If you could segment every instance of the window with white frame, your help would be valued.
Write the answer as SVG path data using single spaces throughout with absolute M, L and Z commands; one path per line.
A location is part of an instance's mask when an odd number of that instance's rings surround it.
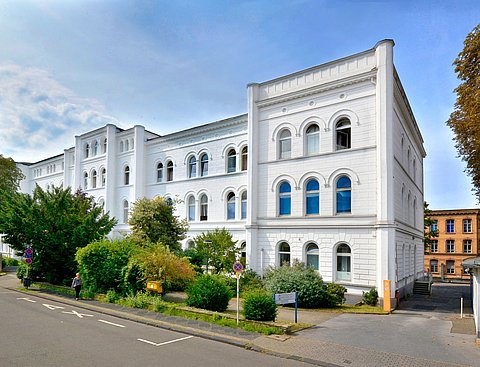
M 430 244 L 430 253 L 438 253 L 438 240 L 433 240 Z
M 319 249 L 317 244 L 313 243 L 309 243 L 306 247 L 306 263 L 307 267 L 310 267 L 318 271 L 319 269 Z
M 92 188 L 96 188 L 97 186 L 97 172 L 98 171 L 94 170 L 92 172 Z
M 203 194 L 200 199 L 200 221 L 207 221 L 208 219 L 208 198 L 206 194 Z
M 292 144 L 291 139 L 292 141 L 290 130 L 286 129 L 282 129 L 279 135 L 278 156 L 279 159 L 283 159 L 290 158 L 291 156 L 291 148 Z
M 157 182 L 162 182 L 163 178 L 163 165 L 161 162 L 157 164 L 156 171 L 157 172 L 156 179 Z
M 430 226 L 430 232 L 434 232 L 438 231 L 438 220 L 433 220 Z
M 454 253 L 455 251 L 455 241 L 453 240 L 446 240 L 446 252 L 449 253 Z
M 123 223 L 127 224 L 128 223 L 129 211 L 129 204 L 127 200 L 124 200 L 123 203 Z
M 167 181 L 173 181 L 174 174 L 173 167 L 173 163 L 172 161 L 168 161 L 166 165 L 167 175 Z
M 103 144 L 102 153 L 106 153 L 107 151 L 107 138 L 104 138 L 103 140 Z
M 453 219 L 447 219 L 446 222 L 446 232 L 449 233 L 453 233 L 455 232 L 455 228 L 454 221 Z
M 203 177 L 208 175 L 208 162 L 209 160 L 208 155 L 209 154 L 205 153 L 201 155 L 200 160 L 200 175 Z
M 455 274 L 455 261 L 453 260 L 447 260 L 446 263 L 446 273 L 449 274 Z
M 93 145 L 93 156 L 94 156 L 98 155 L 99 145 L 98 141 L 96 139 Z
M 284 181 L 280 183 L 278 193 L 278 204 L 279 202 L 278 209 L 278 215 L 282 216 L 291 214 L 291 188 L 290 184 L 286 181 Z
M 227 220 L 234 220 L 235 218 L 235 195 L 233 192 L 229 192 L 227 195 Z
M 351 125 L 350 120 L 346 118 L 343 118 L 336 123 L 335 131 L 336 137 L 336 150 L 342 150 L 351 148 Z
M 470 219 L 463 219 L 463 232 L 466 233 L 472 233 L 472 220 Z
M 230 149 L 227 154 L 227 173 L 237 172 L 236 171 L 236 153 L 235 149 Z
M 278 246 L 278 265 L 282 266 L 283 265 L 289 266 L 291 263 L 290 245 L 286 242 L 281 242 Z
M 311 179 L 307 181 L 305 188 L 305 215 L 318 215 L 320 209 L 319 182 L 315 179 Z
M 188 202 L 188 221 L 194 221 L 195 219 L 195 199 L 193 195 L 189 197 Z
M 430 260 L 430 271 L 433 273 L 438 273 L 438 260 Z
M 240 257 L 240 262 L 244 265 L 242 266 L 246 266 L 246 256 L 247 258 L 246 243 L 244 242 L 242 242 L 239 247 Z
M 463 253 L 467 253 L 468 254 L 472 253 L 472 241 L 470 240 L 464 240 L 463 243 Z
M 89 158 L 90 149 L 90 145 L 88 143 L 85 145 L 84 154 L 85 158 Z
M 318 154 L 319 152 L 319 142 L 320 132 L 319 127 L 317 124 L 313 124 L 309 126 L 308 127 L 306 131 L 306 154 L 309 155 Z
M 83 186 L 85 190 L 88 189 L 88 174 L 86 171 L 84 174 L 84 184 Z
M 101 170 L 101 186 L 104 187 L 105 187 L 106 181 L 106 170 L 107 169 L 103 168 Z
M 130 183 L 130 170 L 129 166 L 126 166 L 124 169 L 124 185 L 129 185 Z
M 241 219 L 246 219 L 247 217 L 247 191 L 243 191 L 241 195 Z
M 241 168 L 240 166 L 241 171 L 246 171 L 248 166 L 248 147 L 246 146 L 242 148 L 241 153 Z
M 193 178 L 196 177 L 196 170 L 197 164 L 195 156 L 191 156 L 188 161 L 188 176 L 189 178 Z
M 338 214 L 351 213 L 351 179 L 347 176 L 340 176 L 336 183 L 336 213 Z
M 336 279 L 340 281 L 351 281 L 351 250 L 349 245 L 344 243 L 337 246 L 336 257 Z

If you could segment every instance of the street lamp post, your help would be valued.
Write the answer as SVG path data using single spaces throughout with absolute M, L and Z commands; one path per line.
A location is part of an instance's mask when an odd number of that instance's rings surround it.
M 208 270 L 209 258 L 210 244 L 211 246 L 212 242 L 211 240 L 205 240 L 203 241 L 206 246 L 207 249 L 206 254 L 206 272 L 208 275 Z

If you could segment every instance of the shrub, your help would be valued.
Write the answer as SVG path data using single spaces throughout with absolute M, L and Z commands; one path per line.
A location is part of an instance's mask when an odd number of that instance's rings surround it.
M 375 287 L 374 287 L 367 292 L 362 292 L 362 299 L 365 304 L 372 306 L 376 306 L 378 302 L 378 293 Z
M 16 259 L 5 256 L 2 256 L 2 269 L 9 266 L 17 266 L 19 265 L 19 261 Z
M 286 265 L 276 268 L 272 268 L 267 271 L 264 278 L 266 289 L 273 293 L 283 293 L 298 292 L 298 306 L 307 308 L 324 307 L 331 307 L 332 301 L 326 290 L 326 286 L 321 277 L 313 268 L 307 267 L 302 263 L 297 262 L 290 266 Z
M 127 295 L 127 297 L 120 303 L 128 307 L 138 308 L 141 309 L 145 309 L 149 307 L 149 306 L 152 302 L 152 296 L 145 292 L 139 292 L 135 295 L 131 294 Z
M 225 311 L 232 296 L 232 292 L 226 284 L 222 276 L 216 275 L 203 275 L 198 277 L 196 282 L 186 289 L 187 297 L 186 302 L 188 306 L 221 312 Z
M 250 269 L 246 269 L 248 270 L 243 271 L 240 278 L 240 293 L 243 294 L 248 292 L 252 290 L 259 290 L 264 289 L 262 281 L 255 271 Z M 227 277 L 227 283 L 231 290 L 234 295 L 236 292 L 236 277 Z
M 120 299 L 120 295 L 116 292 L 113 290 L 108 290 L 105 297 L 105 302 L 110 303 L 115 303 Z
M 160 244 L 156 244 L 147 246 L 130 259 L 127 267 L 124 271 L 124 278 L 127 290 L 134 291 L 145 289 L 147 281 L 161 281 L 165 292 L 173 290 L 183 290 L 195 280 L 196 273 L 187 258 L 183 258 L 176 255 L 166 247 Z
M 332 303 L 332 307 L 339 304 L 343 304 L 345 301 L 345 296 L 344 296 L 347 291 L 347 290 L 344 286 L 334 283 L 329 283 L 327 286 L 327 293 L 331 299 Z
M 91 243 L 85 247 L 78 250 L 75 258 L 79 265 L 79 269 L 86 287 L 97 293 L 104 293 L 111 289 L 118 291 L 122 290 L 123 284 L 122 269 L 126 266 L 131 255 L 137 251 L 137 246 L 131 241 L 124 239 L 115 241 L 103 240 Z
M 20 262 L 20 263 L 17 269 L 16 275 L 18 279 L 23 280 L 25 276 L 26 278 L 28 266 L 27 265 L 25 262 Z
M 272 294 L 264 290 L 255 290 L 245 293 L 244 297 L 243 308 L 243 314 L 246 319 L 260 321 L 274 321 L 276 316 L 277 310 L 277 305 L 276 305 Z

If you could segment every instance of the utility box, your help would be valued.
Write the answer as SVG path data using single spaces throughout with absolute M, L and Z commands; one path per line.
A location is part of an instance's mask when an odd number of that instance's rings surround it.
M 163 293 L 163 289 L 162 282 L 160 281 L 147 281 L 147 290 L 152 291 L 150 292 L 161 293 L 159 294 Z

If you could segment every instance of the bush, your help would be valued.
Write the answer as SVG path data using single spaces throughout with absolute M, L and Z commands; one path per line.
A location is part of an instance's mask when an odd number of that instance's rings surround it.
M 20 263 L 17 269 L 16 275 L 18 279 L 23 280 L 25 276 L 26 278 L 28 266 L 27 265 L 25 262 L 20 262 Z
M 277 310 L 277 305 L 276 305 L 272 294 L 264 290 L 256 290 L 248 292 L 244 295 L 243 310 L 243 314 L 246 319 L 260 321 L 274 321 L 276 316 Z
M 378 293 L 375 287 L 374 287 L 367 292 L 362 292 L 362 301 L 366 304 L 372 306 L 376 306 L 378 302 Z
M 243 294 L 248 292 L 252 290 L 259 290 L 264 289 L 263 284 L 261 279 L 256 272 L 250 269 L 246 269 L 248 270 L 243 271 L 240 277 L 240 293 Z M 227 277 L 227 283 L 231 290 L 234 295 L 236 292 L 236 277 Z
M 333 304 L 331 305 L 334 306 L 339 304 L 343 304 L 345 301 L 345 296 L 344 296 L 347 291 L 347 290 L 344 286 L 334 283 L 329 283 L 327 286 L 327 293 L 331 299 Z
M 198 277 L 196 282 L 186 289 L 187 297 L 186 302 L 188 306 L 215 311 L 221 312 L 225 311 L 232 296 L 232 292 L 226 284 L 222 276 L 216 275 L 205 275 Z
M 116 241 L 103 240 L 91 243 L 85 247 L 78 250 L 75 258 L 79 265 L 79 270 L 82 276 L 84 285 L 94 292 L 101 293 L 105 293 L 111 289 L 118 291 L 123 291 L 123 269 L 128 263 L 130 256 L 137 251 L 137 246 L 131 241 L 125 239 Z
M 267 271 L 264 278 L 265 286 L 267 290 L 273 293 L 283 293 L 298 292 L 298 306 L 307 308 L 324 307 L 331 307 L 333 302 L 320 275 L 312 267 L 307 267 L 302 263 L 297 262 L 290 266 L 286 265 L 276 268 L 272 268 Z
M 110 303 L 115 303 L 121 298 L 119 294 L 113 290 L 108 290 L 105 297 L 105 302 Z
M 19 265 L 19 261 L 16 259 L 5 256 L 2 256 L 2 269 L 9 266 L 17 266 Z

